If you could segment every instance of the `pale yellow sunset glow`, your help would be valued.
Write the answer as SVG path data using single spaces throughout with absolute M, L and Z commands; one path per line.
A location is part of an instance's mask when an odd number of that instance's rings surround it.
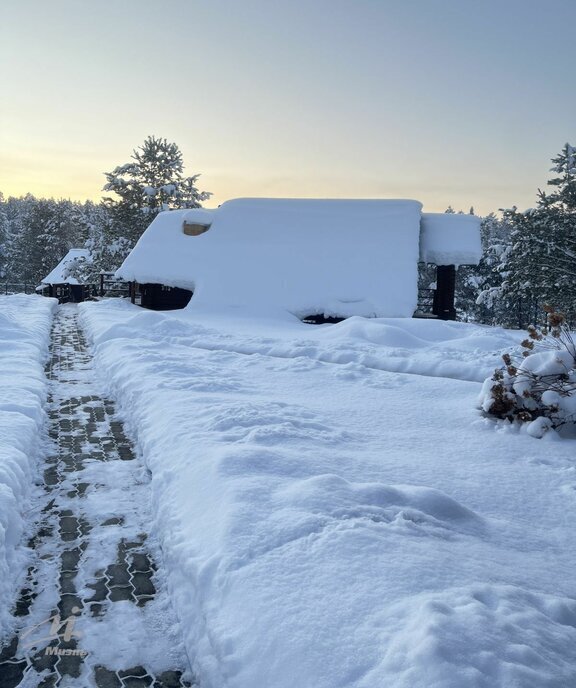
M 26 0 L 4 7 L 0 35 L 0 59 L 3 65 L 2 104 L 0 111 L 0 190 L 5 196 L 25 194 L 95 200 L 101 198 L 105 172 L 129 160 L 130 154 L 150 134 L 172 140 L 183 150 L 187 174 L 201 173 L 200 188 L 214 192 L 210 206 L 238 196 L 418 197 L 433 211 L 452 206 L 486 213 L 504 206 L 532 204 L 537 187 L 545 183 L 548 159 L 572 133 L 575 95 L 565 88 L 568 44 L 555 40 L 562 14 L 573 14 L 571 3 L 559 3 L 559 15 L 536 6 L 517 14 L 518 0 L 503 5 L 492 1 L 473 6 L 452 0 L 436 4 L 419 1 L 269 3 L 259 0 L 238 4 L 174 0 L 160 13 L 152 3 L 128 0 L 123 3 Z M 542 88 L 562 106 L 551 107 L 533 93 Z

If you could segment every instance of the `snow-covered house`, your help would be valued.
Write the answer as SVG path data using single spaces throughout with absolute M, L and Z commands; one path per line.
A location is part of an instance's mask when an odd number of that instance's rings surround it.
M 435 313 L 446 320 L 454 317 L 454 266 L 478 263 L 481 255 L 479 218 L 470 215 L 422 213 L 422 205 L 416 200 L 235 199 L 225 202 L 217 209 L 178 210 L 160 213 L 147 229 L 115 275 L 140 285 L 143 306 L 159 309 L 182 307 L 192 298 L 189 308 L 217 308 L 284 309 L 301 318 L 313 316 L 339 318 L 357 315 L 372 317 L 411 317 L 418 306 L 418 261 L 439 265 Z
M 62 302 L 65 301 L 80 302 L 85 299 L 90 290 L 89 285 L 82 284 L 74 277 L 68 275 L 68 271 L 76 261 L 89 259 L 89 250 L 80 248 L 72 248 L 68 252 L 57 265 L 41 282 L 36 291 L 45 295 L 57 298 Z

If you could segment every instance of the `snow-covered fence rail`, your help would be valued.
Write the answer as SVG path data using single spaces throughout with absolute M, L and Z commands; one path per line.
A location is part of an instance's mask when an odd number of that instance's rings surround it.
M 79 284 L 61 283 L 63 284 L 43 285 L 41 292 L 42 295 L 57 298 L 60 304 L 72 302 L 73 303 L 79 303 L 97 295 L 97 288 L 95 284 Z
M 0 294 L 4 294 L 4 295 L 21 293 L 26 294 L 31 294 L 35 292 L 35 288 L 34 284 L 20 283 L 2 283 L 0 286 Z

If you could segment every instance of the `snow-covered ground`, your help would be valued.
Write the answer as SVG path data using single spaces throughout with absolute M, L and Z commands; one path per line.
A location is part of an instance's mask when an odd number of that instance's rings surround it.
M 332 326 L 307 326 L 287 318 L 256 319 L 226 311 L 216 316 L 193 311 L 154 314 L 121 301 L 81 305 L 83 321 L 95 346 L 96 367 L 152 473 L 154 528 L 162 543 L 171 588 L 185 633 L 185 642 L 205 688 L 339 688 L 425 688 L 564 687 L 576 685 L 576 550 L 576 443 L 547 434 L 543 441 L 483 418 L 474 407 L 483 379 L 500 363 L 499 354 L 517 343 L 519 335 L 498 329 L 425 320 L 351 320 Z
M 24 524 L 30 520 L 29 499 L 42 440 L 42 430 L 44 426 L 47 385 L 44 373 L 44 364 L 47 360 L 52 314 L 57 301 L 37 296 L 14 295 L 0 297 L 0 601 L 0 640 L 6 634 L 11 618 L 9 613 L 15 598 L 17 586 L 21 580 L 26 558 L 25 550 L 18 546 L 22 540 Z

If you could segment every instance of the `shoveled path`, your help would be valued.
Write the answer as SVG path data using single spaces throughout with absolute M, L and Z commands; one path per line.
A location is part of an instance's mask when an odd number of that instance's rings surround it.
M 136 457 L 110 402 L 99 396 L 94 382 L 91 358 L 77 323 L 76 306 L 61 306 L 55 319 L 50 362 L 46 368 L 50 385 L 49 406 L 49 430 L 51 444 L 44 470 L 44 484 L 38 491 L 32 515 L 36 531 L 28 545 L 34 552 L 26 583 L 14 610 L 17 632 L 0 654 L 0 688 L 134 688 L 138 687 L 173 688 L 196 685 L 191 674 L 163 576 L 154 559 L 160 560 L 157 546 L 147 534 L 151 518 L 149 510 L 149 475 Z

